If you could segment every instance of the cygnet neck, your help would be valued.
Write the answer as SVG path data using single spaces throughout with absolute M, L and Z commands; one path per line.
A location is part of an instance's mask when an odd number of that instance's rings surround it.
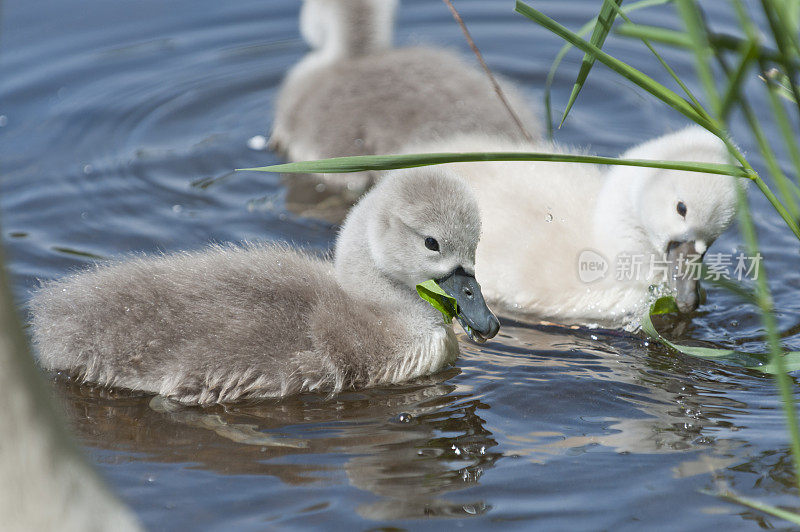
M 338 238 L 334 258 L 334 266 L 336 279 L 340 286 L 350 295 L 374 304 L 384 305 L 396 309 L 408 309 L 408 314 L 421 317 L 425 319 L 442 321 L 440 315 L 412 289 L 381 271 L 371 253 L 368 243 L 368 213 L 375 199 L 368 196 L 352 209 Z
M 639 219 L 641 206 L 634 200 L 638 195 L 635 191 L 644 183 L 633 183 L 627 178 L 611 172 L 599 193 L 595 207 L 594 218 L 594 238 L 599 251 L 605 255 L 607 259 L 613 260 L 619 253 L 630 253 L 638 250 L 647 249 L 647 239 Z

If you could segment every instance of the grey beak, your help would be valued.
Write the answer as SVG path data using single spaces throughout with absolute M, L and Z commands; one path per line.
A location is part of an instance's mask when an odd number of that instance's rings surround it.
M 496 335 L 500 327 L 499 321 L 486 304 L 481 291 L 480 286 L 474 276 L 466 272 L 462 267 L 459 267 L 445 277 L 435 281 L 448 295 L 456 299 L 458 307 L 457 319 L 471 340 L 482 343 Z
M 667 247 L 667 258 L 670 268 L 670 272 L 668 280 L 669 286 L 674 289 L 676 293 L 675 297 L 678 308 L 681 313 L 689 313 L 695 310 L 703 302 L 704 294 L 699 282 L 700 272 L 699 268 L 705 251 L 705 246 L 702 246 L 702 252 L 698 251 L 695 241 L 677 242 L 672 240 Z

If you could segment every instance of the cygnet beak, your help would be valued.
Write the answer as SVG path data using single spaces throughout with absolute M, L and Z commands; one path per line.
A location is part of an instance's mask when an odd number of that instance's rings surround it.
M 667 247 L 667 259 L 670 267 L 668 279 L 669 286 L 675 290 L 678 309 L 681 313 L 689 313 L 695 310 L 704 300 L 704 294 L 699 282 L 701 262 L 707 248 L 706 242 L 698 241 L 687 241 L 683 242 L 671 241 Z
M 500 322 L 487 306 L 481 292 L 480 286 L 474 276 L 466 272 L 462 267 L 459 267 L 443 278 L 435 281 L 448 295 L 455 298 L 458 308 L 457 319 L 471 340 L 482 343 L 496 335 L 500 327 Z

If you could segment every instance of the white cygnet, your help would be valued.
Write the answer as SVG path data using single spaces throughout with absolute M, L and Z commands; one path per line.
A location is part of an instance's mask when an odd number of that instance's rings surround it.
M 397 0 L 304 0 L 301 13 L 301 32 L 313 50 L 287 74 L 277 101 L 270 145 L 285 153 L 290 160 L 311 160 L 338 156 L 395 153 L 408 143 L 446 138 L 454 134 L 481 131 L 489 136 L 518 140 L 525 138 L 483 72 L 466 64 L 458 54 L 445 50 L 427 47 L 392 48 L 393 27 Z M 538 130 L 537 122 L 515 87 L 501 78 L 500 83 L 508 99 L 525 124 Z M 370 184 L 375 175 L 366 174 L 326 174 L 323 178 L 331 183 L 361 190 Z
M 691 256 L 700 256 L 733 220 L 736 203 L 736 179 L 724 176 L 633 167 L 603 167 L 583 164 L 534 162 L 485 162 L 450 165 L 473 188 L 480 206 L 485 236 L 478 247 L 477 267 L 487 298 L 512 310 L 564 321 L 625 327 L 641 315 L 648 302 L 649 286 L 665 281 L 675 292 L 680 310 L 687 312 L 696 308 L 700 301 L 697 281 L 675 270 Z M 524 141 L 482 73 L 464 66 L 448 53 L 430 49 L 390 49 L 395 1 L 370 0 L 305 0 L 302 13 L 302 30 L 315 49 L 288 76 L 277 107 L 273 138 L 296 160 L 363 154 L 516 151 L 570 153 L 568 148 L 541 141 Z M 637 146 L 622 156 L 629 158 L 729 162 L 723 142 L 701 128 L 691 127 Z M 511 102 L 518 111 L 527 109 L 510 86 Z M 621 271 L 621 261 L 628 260 L 633 271 Z
M 506 308 L 566 322 L 596 323 L 612 326 L 625 326 L 639 318 L 650 301 L 649 287 L 662 283 L 673 289 L 680 311 L 691 312 L 700 302 L 697 261 L 733 220 L 737 203 L 737 178 L 720 175 L 640 167 L 542 162 L 479 162 L 448 165 L 469 184 L 479 200 L 484 237 L 478 247 L 476 269 L 488 301 Z M 692 126 L 636 146 L 623 154 L 621 158 L 729 163 L 728 151 L 721 140 L 700 127 Z M 454 138 L 434 144 L 436 151 L 530 151 L 568 153 L 563 147 L 546 143 L 536 146 L 495 140 L 480 136 Z M 417 152 L 419 147 L 410 146 L 409 153 Z
M 481 340 L 495 336 L 500 324 L 485 304 L 474 274 L 475 251 L 481 234 L 477 203 L 466 185 L 444 168 L 398 171 L 377 186 L 351 210 L 338 238 L 333 262 L 281 245 L 214 246 L 203 251 L 137 258 L 103 266 L 47 284 L 32 297 L 32 333 L 42 366 L 49 370 L 65 372 L 84 382 L 156 393 L 184 403 L 210 404 L 320 390 L 332 393 L 347 389 L 397 383 L 436 371 L 454 362 L 459 350 L 453 330 L 438 311 L 418 296 L 415 285 L 433 279 L 458 302 L 458 319 L 472 338 Z

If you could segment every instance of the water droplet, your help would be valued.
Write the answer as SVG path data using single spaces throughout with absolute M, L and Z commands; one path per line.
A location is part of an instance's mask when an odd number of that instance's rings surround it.
M 86 175 L 90 175 L 93 171 L 93 167 L 91 164 L 87 164 L 83 166 L 83 173 Z
M 547 213 L 545 217 L 545 221 L 548 222 L 548 223 L 553 221 L 553 216 L 551 213 Z
M 398 421 L 402 423 L 410 423 L 414 417 L 410 414 L 405 412 L 401 413 L 397 416 Z
M 327 187 L 326 186 L 324 183 L 320 183 L 316 185 L 315 184 L 315 188 L 316 192 L 321 193 L 325 191 Z
M 0 127 L 4 127 L 7 125 L 8 121 L 8 117 L 5 115 L 0 115 Z
M 178 213 L 182 212 L 183 208 L 181 205 L 180 205 L 177 204 L 172 206 L 172 211 L 177 214 Z
M 266 149 L 267 145 L 267 139 L 262 135 L 256 135 L 247 140 L 247 144 L 248 148 L 257 151 L 262 151 Z

